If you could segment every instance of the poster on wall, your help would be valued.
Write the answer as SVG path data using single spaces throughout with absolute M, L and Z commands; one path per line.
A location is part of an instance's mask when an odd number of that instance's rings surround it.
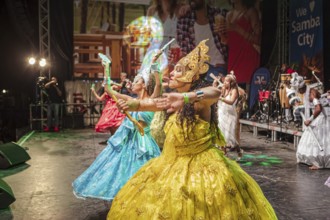
M 323 4 L 323 0 L 291 0 L 290 3 L 290 63 L 294 65 L 294 69 L 308 80 L 316 81 L 315 77 L 312 74 L 312 70 L 320 80 L 323 81 L 323 18 L 323 14 L 322 10 Z

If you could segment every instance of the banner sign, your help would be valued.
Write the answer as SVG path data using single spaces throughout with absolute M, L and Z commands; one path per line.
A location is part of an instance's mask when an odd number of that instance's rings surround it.
M 290 3 L 290 63 L 295 65 L 295 70 L 297 70 L 299 74 L 304 76 L 308 79 L 312 78 L 311 72 L 313 68 L 319 71 L 318 76 L 319 78 L 323 79 L 323 14 L 322 10 L 323 2 L 322 0 L 291 0 Z
M 253 75 L 250 84 L 249 106 L 249 109 L 252 110 L 254 106 L 258 99 L 258 97 L 259 91 L 263 91 L 263 90 L 267 89 L 270 81 L 270 73 L 268 69 L 263 67 L 261 67 L 256 70 Z

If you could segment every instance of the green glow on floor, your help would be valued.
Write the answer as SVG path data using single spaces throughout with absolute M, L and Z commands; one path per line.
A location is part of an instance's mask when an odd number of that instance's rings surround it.
M 283 162 L 280 158 L 272 156 L 264 155 L 265 154 L 260 155 L 244 154 L 242 158 L 239 162 L 242 166 L 250 166 L 254 165 L 267 166 L 271 166 L 276 165 L 284 163 Z

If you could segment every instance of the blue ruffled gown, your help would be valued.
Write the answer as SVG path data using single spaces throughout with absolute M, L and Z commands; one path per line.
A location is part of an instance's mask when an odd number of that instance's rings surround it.
M 160 150 L 150 133 L 150 126 L 154 113 L 152 112 L 131 112 L 132 117 L 139 121 L 143 121 L 147 125 L 144 129 L 145 133 L 142 137 L 131 121 L 126 117 L 116 132 L 108 141 L 108 145 L 98 156 L 88 169 L 79 176 L 73 183 L 73 190 L 75 195 L 80 198 L 96 198 L 109 201 L 113 200 L 117 193 L 122 187 L 147 161 L 160 155 Z

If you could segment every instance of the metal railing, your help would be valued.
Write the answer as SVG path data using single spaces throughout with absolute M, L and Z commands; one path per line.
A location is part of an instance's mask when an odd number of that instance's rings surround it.
M 91 126 L 89 127 L 95 126 L 102 113 L 102 108 L 104 105 L 101 101 L 96 103 L 66 103 L 60 104 L 59 119 L 60 127 L 63 127 L 63 121 L 66 116 L 81 115 L 83 119 L 84 126 Z M 30 104 L 29 108 L 30 122 L 30 126 L 31 130 L 35 130 L 42 130 L 47 121 L 47 112 L 48 104 L 43 104 L 37 103 L 39 104 Z M 40 128 L 37 126 L 37 129 L 33 125 L 40 125 Z M 41 122 L 40 123 L 35 122 Z

